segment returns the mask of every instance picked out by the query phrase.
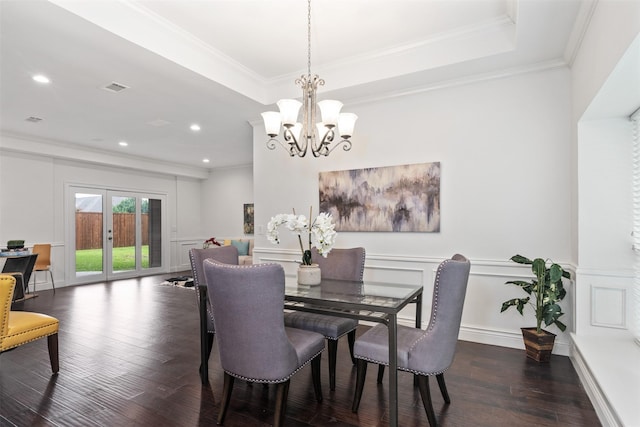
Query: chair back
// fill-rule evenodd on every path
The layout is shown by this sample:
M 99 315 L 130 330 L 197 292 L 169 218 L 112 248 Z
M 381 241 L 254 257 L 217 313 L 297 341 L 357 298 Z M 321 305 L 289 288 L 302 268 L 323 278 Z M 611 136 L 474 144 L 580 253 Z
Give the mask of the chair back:
M 209 258 L 204 263 L 204 268 L 210 300 L 213 310 L 220 360 L 223 370 L 236 377 L 259 382 L 283 382 L 299 367 L 296 350 L 289 340 L 285 331 L 283 310 L 285 291 L 285 279 L 283 267 L 278 264 L 262 264 L 235 266 L 222 264 Z
M 1 349 L 3 340 L 8 334 L 8 328 L 10 309 L 16 281 L 14 277 L 9 275 L 0 275 L 0 347 Z
M 3 273 L 11 274 L 12 273 L 20 273 L 23 281 L 24 282 L 20 285 L 24 287 L 24 286 L 29 283 L 31 275 L 33 271 L 36 261 L 39 255 L 37 254 L 30 254 L 30 255 L 15 257 L 10 257 L 6 259 L 2 272 Z M 20 294 L 17 296 L 20 297 Z
M 32 251 L 32 253 L 38 255 L 35 265 L 34 269 L 37 271 L 42 270 L 46 270 L 50 267 L 51 263 L 51 244 L 34 244 Z
M 207 285 L 203 267 L 203 263 L 205 259 L 213 259 L 225 264 L 238 265 L 238 251 L 236 247 L 232 245 L 227 246 L 213 247 L 202 249 L 198 249 L 194 248 L 189 251 L 192 272 L 197 301 L 200 301 L 201 297 L 199 286 L 206 286 Z M 206 302 L 207 314 L 207 330 L 214 333 L 214 328 L 213 315 L 209 301 Z
M 445 371 L 452 363 L 456 348 L 470 269 L 470 261 L 462 255 L 456 254 L 450 259 L 443 261 L 437 269 L 434 285 L 431 315 L 429 324 L 423 335 L 411 346 L 409 353 L 409 369 L 427 374 L 436 374 Z
M 189 251 L 189 253 L 194 283 L 197 291 L 197 286 L 206 286 L 206 281 L 203 268 L 203 264 L 204 260 L 210 258 L 225 264 L 238 265 L 238 251 L 236 247 L 232 245 L 226 246 L 212 247 L 204 249 L 198 249 L 194 248 Z
M 365 255 L 365 249 L 360 247 L 341 249 L 333 249 L 328 253 L 326 258 L 321 255 L 314 246 L 311 250 L 311 257 L 312 263 L 318 264 L 321 270 L 321 275 L 323 279 L 341 280 L 349 280 L 362 282 L 364 273 Z

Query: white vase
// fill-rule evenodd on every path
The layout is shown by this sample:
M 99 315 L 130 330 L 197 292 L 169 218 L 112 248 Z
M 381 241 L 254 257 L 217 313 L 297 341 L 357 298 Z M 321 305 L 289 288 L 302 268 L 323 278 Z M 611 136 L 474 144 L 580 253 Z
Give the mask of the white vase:
M 302 285 L 317 285 L 321 283 L 321 272 L 320 268 L 317 263 L 310 265 L 300 265 L 297 274 L 298 279 L 298 283 Z

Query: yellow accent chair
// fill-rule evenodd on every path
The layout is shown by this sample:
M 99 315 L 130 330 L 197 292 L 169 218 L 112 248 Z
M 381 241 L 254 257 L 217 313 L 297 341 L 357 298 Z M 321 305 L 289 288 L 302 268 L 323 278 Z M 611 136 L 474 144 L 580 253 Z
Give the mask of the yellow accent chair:
M 53 291 L 55 294 L 55 285 L 53 276 L 51 268 L 51 244 L 34 244 L 32 251 L 32 254 L 37 254 L 38 256 L 33 270 L 34 284 L 34 294 L 36 291 L 36 283 L 37 277 L 36 272 L 42 271 L 49 272 L 52 284 Z
M 10 350 L 19 346 L 36 340 L 42 338 L 47 337 L 49 354 L 52 371 L 55 375 L 59 370 L 58 339 L 59 320 L 55 318 L 44 314 L 20 311 L 11 311 L 10 309 L 16 280 L 13 276 L 7 275 L 0 275 L 0 353 Z

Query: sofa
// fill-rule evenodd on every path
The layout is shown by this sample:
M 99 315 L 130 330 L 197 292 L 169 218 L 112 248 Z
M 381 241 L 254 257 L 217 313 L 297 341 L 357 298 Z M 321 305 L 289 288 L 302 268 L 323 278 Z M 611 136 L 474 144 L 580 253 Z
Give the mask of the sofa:
M 238 260 L 238 265 L 251 265 L 253 262 L 253 257 L 254 239 L 242 238 L 236 239 L 223 239 L 223 246 L 233 245 L 237 247 L 239 255 Z

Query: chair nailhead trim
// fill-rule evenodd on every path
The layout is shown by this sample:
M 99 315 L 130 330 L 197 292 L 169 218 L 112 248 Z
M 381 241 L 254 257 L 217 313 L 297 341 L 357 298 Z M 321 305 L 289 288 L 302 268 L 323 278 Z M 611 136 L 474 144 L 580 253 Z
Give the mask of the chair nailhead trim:
M 398 367 L 398 371 L 399 370 L 406 372 L 410 372 L 419 375 L 425 376 L 429 376 L 438 375 L 445 372 L 448 368 L 447 369 L 435 372 L 426 372 L 418 371 L 402 367 Z M 356 355 L 354 355 L 355 358 L 363 360 L 370 363 L 374 363 L 380 365 L 388 366 L 390 364 L 387 362 L 379 361 L 372 359 Z
M 445 265 L 451 261 L 449 258 L 440 264 L 437 270 L 436 274 L 436 278 L 434 283 L 434 287 L 432 307 L 432 315 L 428 326 L 425 334 L 424 334 L 412 344 L 409 350 L 410 351 L 414 349 L 418 343 L 426 338 L 431 330 L 434 328 L 437 315 L 439 291 L 441 276 L 442 271 Z
M 1 352 L 3 352 L 20 346 L 24 344 L 29 343 L 48 336 L 58 334 L 58 330 L 49 334 L 36 337 L 27 341 L 24 341 L 0 351 Z M 44 326 L 46 327 L 41 327 L 34 329 L 7 336 L 7 338 L 11 337 L 15 337 L 41 329 L 48 327 L 49 326 Z
M 299 367 L 288 375 L 288 376 L 281 379 L 273 380 L 268 380 L 252 378 L 247 377 L 225 370 L 226 373 L 242 380 L 253 382 L 275 384 L 284 382 L 288 380 L 296 373 L 324 351 L 324 348 L 321 350 Z

